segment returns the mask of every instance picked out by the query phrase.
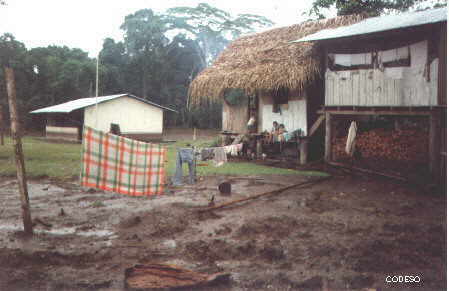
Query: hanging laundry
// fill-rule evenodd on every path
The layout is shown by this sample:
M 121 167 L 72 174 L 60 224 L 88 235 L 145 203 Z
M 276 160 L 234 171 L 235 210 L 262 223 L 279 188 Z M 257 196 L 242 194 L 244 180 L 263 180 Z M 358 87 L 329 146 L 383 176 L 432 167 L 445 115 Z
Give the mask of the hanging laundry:
M 227 145 L 229 146 L 224 146 L 223 148 L 225 153 L 227 154 L 231 154 L 233 146 L 231 145 Z
M 232 143 L 233 145 L 236 144 L 240 144 L 244 138 L 246 136 L 242 134 L 241 134 L 239 135 L 234 139 Z
M 166 153 L 166 148 L 160 145 L 142 142 L 99 131 L 89 127 L 84 127 L 83 134 L 82 163 L 80 180 L 81 186 L 90 187 L 135 196 L 140 196 L 158 194 L 163 194 L 165 179 L 165 170 L 164 166 Z
M 230 145 L 231 149 L 230 152 L 232 157 L 233 156 L 238 156 L 238 153 L 242 150 L 243 144 L 237 144 L 233 145 Z
M 239 151 L 240 153 L 243 149 L 243 143 L 238 144 L 236 145 L 238 153 Z
M 182 165 L 183 163 L 187 163 L 189 168 L 189 182 L 190 184 L 194 184 L 196 179 L 195 162 L 194 149 L 190 148 L 180 148 L 177 152 L 176 165 L 176 169 L 175 174 L 173 178 L 173 185 L 178 186 L 183 184 L 182 178 L 183 176 L 183 172 Z
M 281 135 L 283 135 L 283 139 L 286 143 L 287 142 L 293 137 L 292 133 L 288 132 L 285 132 Z
M 214 163 L 216 167 L 218 167 L 222 165 L 227 162 L 227 157 L 225 152 L 224 147 L 218 147 L 214 148 Z
M 200 152 L 200 156 L 202 161 L 207 161 L 205 160 L 213 159 L 214 155 L 214 148 L 202 148 Z
M 348 132 L 347 140 L 345 150 L 346 153 L 352 157 L 354 154 L 356 142 L 355 142 L 357 131 L 357 125 L 355 121 L 352 121 Z

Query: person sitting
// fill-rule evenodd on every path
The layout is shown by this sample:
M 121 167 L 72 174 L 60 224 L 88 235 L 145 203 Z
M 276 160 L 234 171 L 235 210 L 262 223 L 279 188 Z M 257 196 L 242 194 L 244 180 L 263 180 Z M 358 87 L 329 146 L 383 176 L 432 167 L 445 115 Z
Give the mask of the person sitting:
M 285 142 L 286 138 L 285 140 L 285 135 L 287 132 L 286 128 L 285 128 L 284 124 L 280 124 L 279 126 L 278 133 L 278 141 L 281 142 Z
M 276 141 L 277 138 L 279 125 L 278 125 L 277 121 L 274 121 L 273 124 L 273 126 L 270 133 L 269 132 L 266 140 L 268 143 L 272 143 Z
M 250 118 L 248 121 L 247 126 L 248 133 L 254 133 L 254 132 L 256 129 L 256 121 L 255 114 L 253 113 L 251 113 Z

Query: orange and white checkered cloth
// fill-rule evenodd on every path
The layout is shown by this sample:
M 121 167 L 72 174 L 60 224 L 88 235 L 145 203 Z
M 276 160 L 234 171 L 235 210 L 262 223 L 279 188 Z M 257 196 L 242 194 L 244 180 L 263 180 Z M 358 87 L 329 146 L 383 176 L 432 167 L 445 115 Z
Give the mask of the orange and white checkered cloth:
M 84 127 L 83 134 L 83 141 L 82 164 L 80 179 L 81 186 L 90 187 L 135 196 L 163 194 L 165 179 L 165 170 L 164 166 L 166 154 L 166 148 L 159 144 L 155 144 L 142 142 L 99 131 L 89 127 Z

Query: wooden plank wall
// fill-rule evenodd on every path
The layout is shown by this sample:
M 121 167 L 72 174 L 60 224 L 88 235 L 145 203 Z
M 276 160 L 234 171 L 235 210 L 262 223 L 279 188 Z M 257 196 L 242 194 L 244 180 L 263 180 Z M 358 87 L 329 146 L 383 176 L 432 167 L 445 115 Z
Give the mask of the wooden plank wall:
M 438 91 L 438 99 L 440 105 L 447 105 L 447 27 L 447 23 L 443 23 L 440 30 L 439 49 L 439 59 L 440 59 L 438 71 L 439 72 Z
M 224 101 L 223 106 L 222 126 L 223 130 L 240 133 L 247 133 L 247 123 L 249 118 L 248 115 L 248 106 L 247 101 L 237 106 L 232 106 L 228 104 L 228 103 Z
M 341 71 L 334 71 L 327 70 L 325 76 L 325 104 L 328 106 L 424 106 L 437 105 L 438 75 L 438 59 L 434 59 L 428 68 L 426 68 L 427 56 L 427 40 L 410 46 L 411 54 L 411 67 L 384 68 L 383 70 L 377 69 L 365 69 Z M 426 70 L 430 68 L 430 81 L 426 80 Z
M 289 100 L 288 105 L 288 109 L 284 107 L 279 113 L 273 113 L 273 98 L 270 96 L 262 96 L 259 101 L 259 115 L 260 115 L 258 132 L 261 132 L 265 130 L 271 131 L 273 125 L 273 121 L 276 121 L 280 124 L 284 124 L 288 132 L 289 131 L 293 131 L 301 128 L 306 135 L 308 128 L 307 123 L 307 101 L 305 97 L 301 97 L 291 98 L 294 100 Z

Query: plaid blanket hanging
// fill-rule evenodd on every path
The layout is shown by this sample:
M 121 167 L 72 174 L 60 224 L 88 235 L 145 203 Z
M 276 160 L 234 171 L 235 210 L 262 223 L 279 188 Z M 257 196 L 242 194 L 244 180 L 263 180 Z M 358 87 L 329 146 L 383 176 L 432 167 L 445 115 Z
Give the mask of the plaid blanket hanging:
M 134 196 L 142 196 L 147 195 L 162 194 L 165 181 L 165 172 L 164 165 L 166 153 L 166 148 L 160 145 L 142 142 L 99 131 L 89 127 L 84 127 L 83 134 L 83 141 L 82 164 L 80 180 L 82 186 L 96 188 Z

